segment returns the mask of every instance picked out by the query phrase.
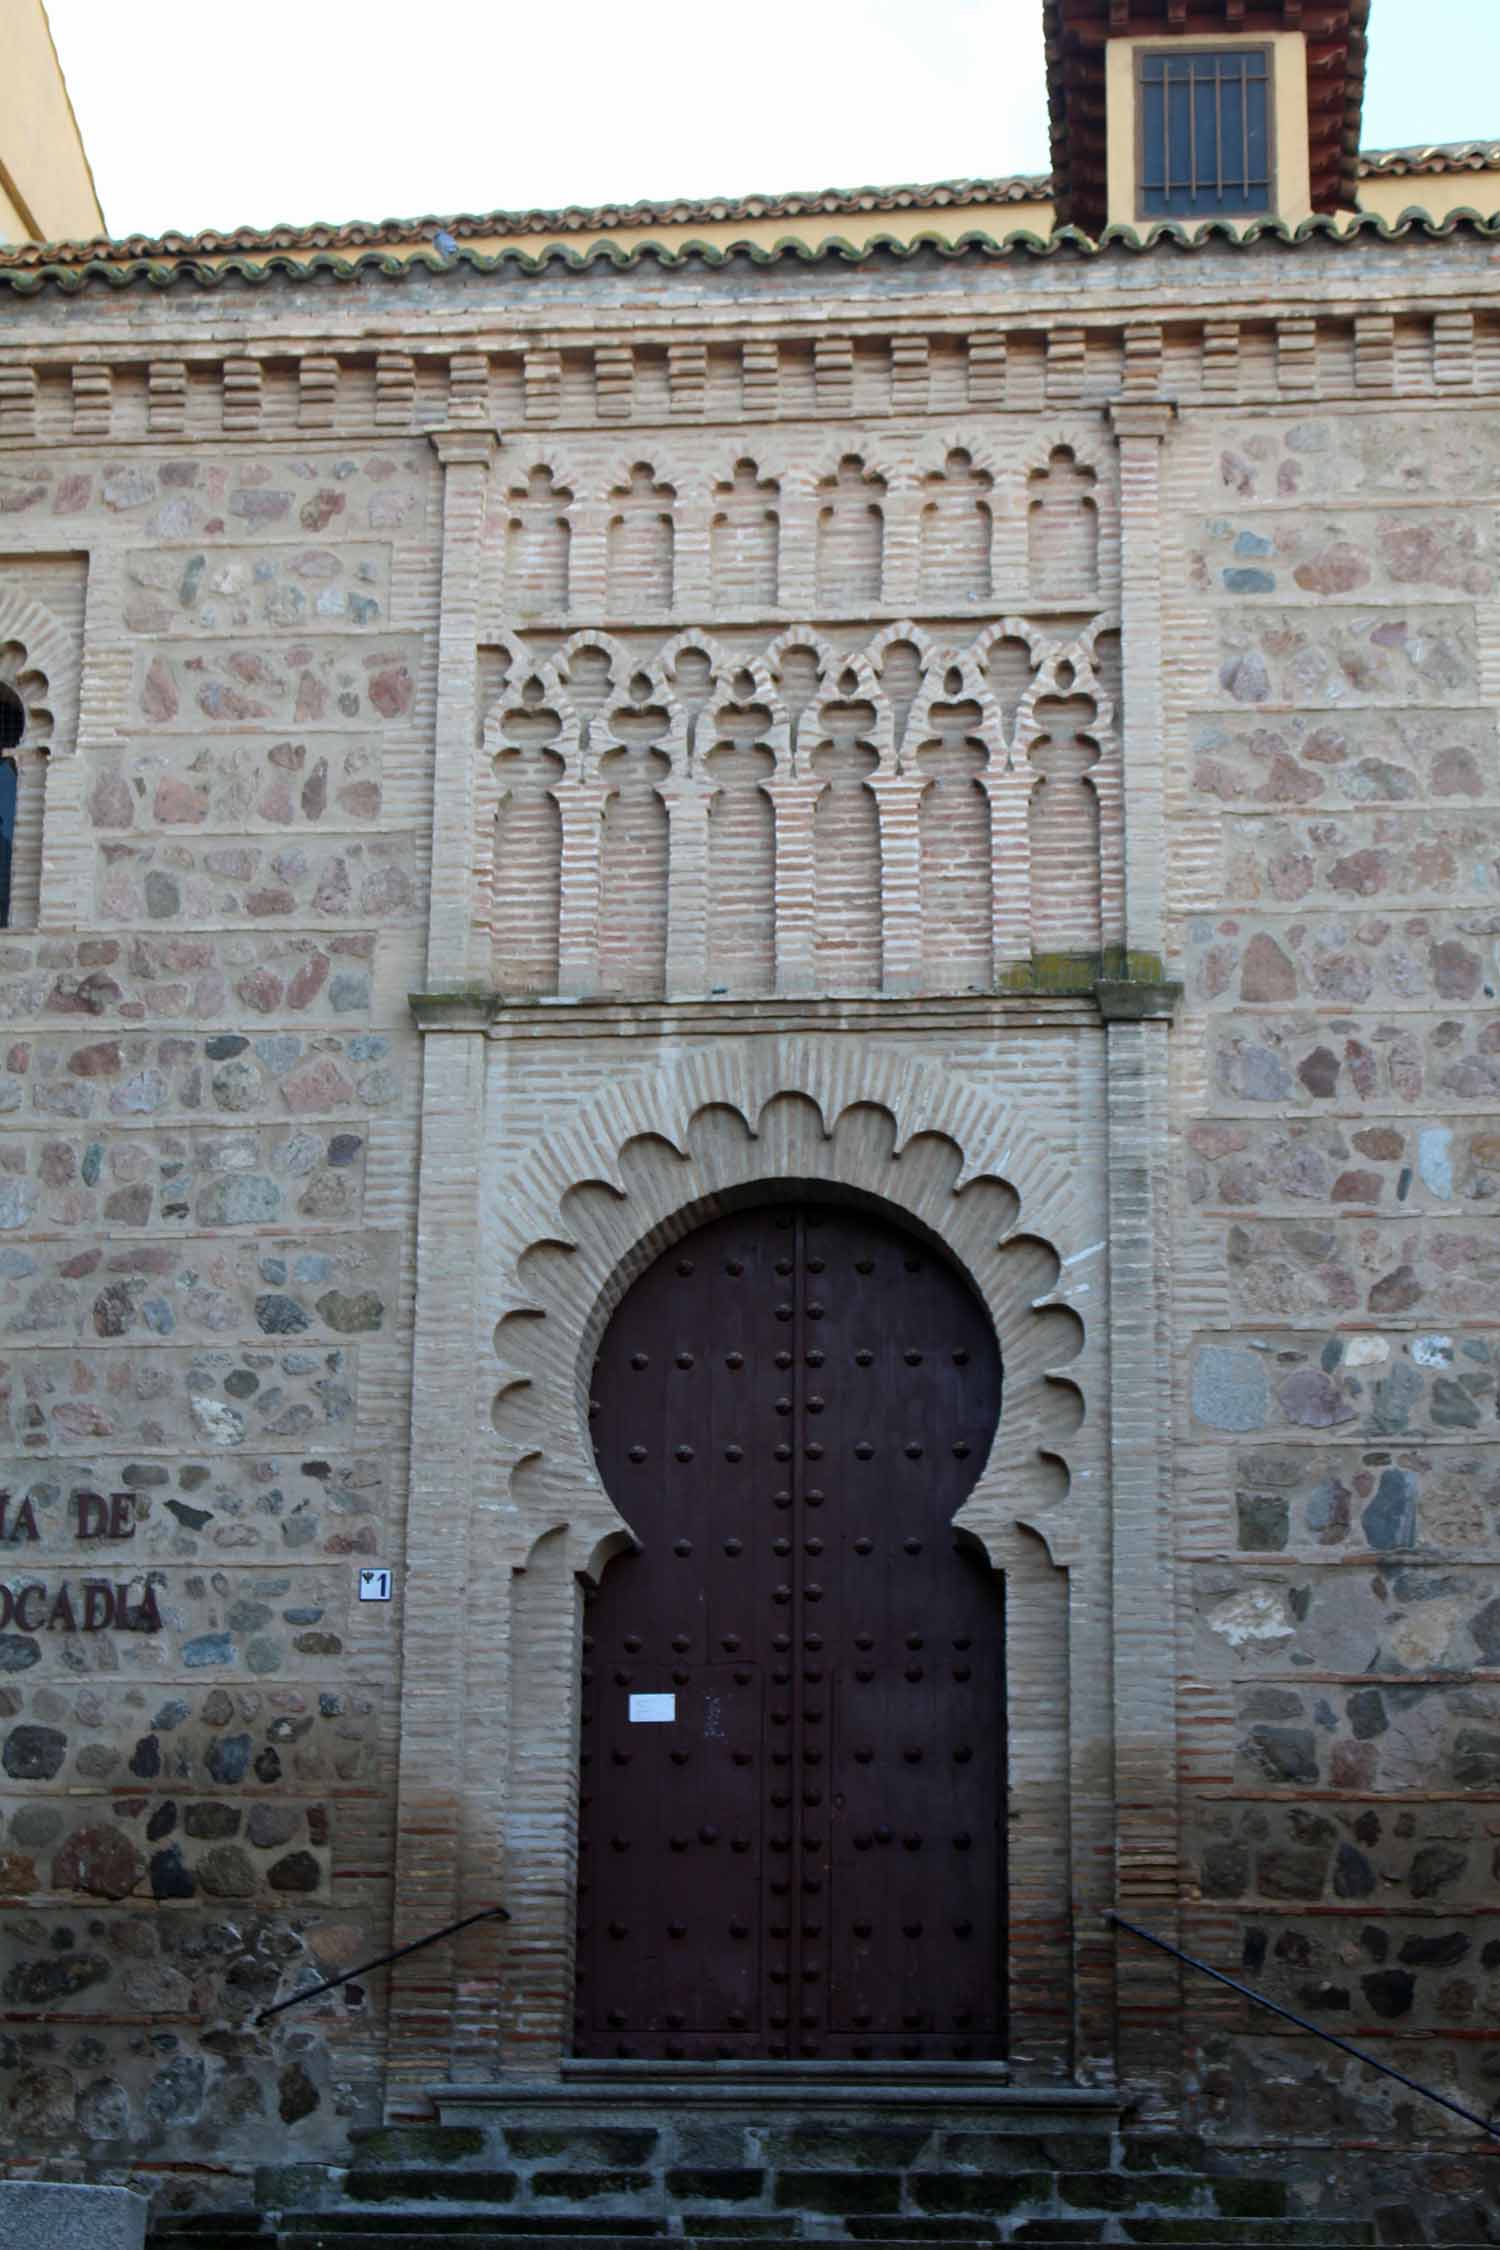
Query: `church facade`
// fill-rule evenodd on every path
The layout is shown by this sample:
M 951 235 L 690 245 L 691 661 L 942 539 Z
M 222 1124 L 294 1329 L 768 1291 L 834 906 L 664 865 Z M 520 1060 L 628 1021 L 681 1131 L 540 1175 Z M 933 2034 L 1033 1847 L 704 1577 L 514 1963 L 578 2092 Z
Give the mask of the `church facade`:
M 1496 2169 L 1474 2129 L 1116 1927 L 1114 1912 L 1488 2117 L 1500 2068 L 1500 1017 L 1499 279 L 1488 218 L 1351 219 L 1360 8 L 1114 9 L 1053 6 L 1061 231 L 995 237 L 909 211 L 869 240 L 620 248 L 186 244 L 0 258 L 0 722 L 13 809 L 1 967 L 0 2072 L 8 2171 L 135 2179 L 167 2210 L 327 2192 L 361 2128 L 640 2089 L 902 2084 L 1018 2114 L 1055 2096 L 1291 2186 L 1304 2218 L 1385 2213 L 1386 2239 L 1478 2240 Z M 1268 70 L 1270 141 L 1244 127 L 1239 202 L 1177 210 L 1168 76 L 1161 180 L 1116 144 L 1168 64 L 1229 54 L 1246 121 Z M 262 2021 L 262 2010 L 461 1922 L 458 1934 Z M 622 2171 L 601 2211 L 646 2209 Z

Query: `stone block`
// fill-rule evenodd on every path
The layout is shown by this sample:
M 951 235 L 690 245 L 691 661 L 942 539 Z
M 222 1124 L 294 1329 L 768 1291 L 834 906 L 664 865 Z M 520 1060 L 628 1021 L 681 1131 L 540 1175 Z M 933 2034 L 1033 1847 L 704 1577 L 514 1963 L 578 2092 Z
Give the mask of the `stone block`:
M 1281 2180 L 1225 2179 L 1212 2181 L 1211 2190 L 1215 2211 L 1226 2217 L 1250 2219 L 1283 2217 L 1289 2210 L 1289 2190 Z
M 419 906 L 414 887 L 413 837 L 317 838 L 292 842 L 250 836 L 199 841 L 101 841 L 98 849 L 96 914 L 106 926 L 257 927 L 281 921 L 291 925 L 412 921 Z
M 1401 608 L 1227 608 L 1219 612 L 1217 690 L 1241 706 L 1280 705 L 1321 708 L 1348 702 L 1373 705 L 1448 704 L 1474 706 L 1480 669 L 1471 608 L 1415 605 Z
M 1482 415 L 1470 413 L 1439 417 L 1417 410 L 1289 419 L 1268 424 L 1239 422 L 1226 426 L 1219 470 L 1223 489 L 1241 501 L 1294 499 L 1310 504 L 1427 500 L 1479 501 L 1500 491 L 1500 439 Z
M 751 2241 L 785 2237 L 787 2228 L 785 2215 L 759 2215 L 739 2213 L 712 2213 L 695 2211 L 692 2215 L 692 2233 L 694 2238 L 706 2237 L 731 2241 Z
M 1020 2243 L 1045 2243 L 1069 2246 L 1098 2242 L 1104 2240 L 1107 2222 L 1102 2219 L 1081 2218 L 1075 2215 L 1067 2218 L 1034 2219 L 1020 2222 L 1011 2231 L 1009 2241 Z
M 1404 1011 L 1412 1005 L 1484 1007 L 1490 978 L 1485 940 L 1493 936 L 1496 908 L 1488 904 L 1438 906 L 1430 912 L 1367 912 L 1353 898 L 1342 913 L 1313 906 L 1304 916 L 1265 905 L 1215 920 L 1206 915 L 1194 919 L 1189 929 L 1184 968 L 1188 996 L 1200 1006 L 1224 1011 L 1240 1005 L 1286 1004 L 1352 1010 L 1367 1007 Z
M 1204 796 L 1235 807 L 1394 806 L 1430 801 L 1463 803 L 1488 794 L 1485 777 L 1496 756 L 1494 715 L 1476 711 L 1446 711 L 1439 720 L 1409 712 L 1357 710 L 1323 713 L 1215 714 L 1200 721 L 1193 738 L 1193 787 Z
M 126 555 L 124 621 L 129 631 L 143 635 L 198 633 L 213 635 L 336 628 L 379 629 L 386 623 L 389 600 L 389 547 L 348 542 L 321 546 L 216 547 L 199 551 L 140 549 Z
M 165 1024 L 214 1024 L 227 1016 L 239 1025 L 269 1018 L 321 1021 L 362 1017 L 370 1008 L 377 933 L 369 929 L 326 930 L 318 936 L 261 928 L 221 934 L 140 929 L 125 940 L 112 934 L 42 940 L 9 931 L 0 970 L 0 1021 L 18 1027 L 42 1023 L 128 1027 L 146 1018 Z M 4 1108 L 19 1108 L 15 1080 L 29 1062 L 29 1049 L 18 1042 L 5 1053 Z M 53 1088 L 37 1106 L 68 1115 L 66 1089 Z M 77 1047 L 81 1068 L 98 1070 L 97 1044 Z M 183 1082 L 182 1107 L 202 1107 L 188 1080 Z M 174 1061 L 185 1053 L 178 1042 L 161 1051 Z
M 545 2159 L 565 2159 L 581 2166 L 632 2167 L 645 2163 L 657 2146 L 658 2134 L 656 2128 L 614 2128 L 587 2124 L 575 2126 L 555 2125 L 549 2127 L 509 2125 L 505 2128 L 506 2151 L 513 2160 L 522 2163 Z
M 917 2173 L 910 2182 L 914 2200 L 923 2211 L 938 2213 L 971 2212 L 1000 2215 L 1013 2213 L 1029 2205 L 1047 2206 L 1052 2200 L 1053 2180 L 1051 2173 L 1026 2173 L 990 2170 L 981 2172 L 956 2174 L 932 2172 Z
M 882 2169 L 911 2166 L 918 2159 L 930 2136 L 923 2129 L 905 2126 L 825 2124 L 804 2126 L 765 2134 L 762 2144 L 767 2161 L 779 2167 L 849 2170 L 861 2166 Z
M 1462 1437 L 1494 1423 L 1500 1358 L 1487 1335 L 1446 1327 L 1432 1332 L 1368 1331 L 1353 1335 L 1282 1330 L 1271 1333 L 1241 1331 L 1232 1344 L 1205 1337 L 1193 1358 L 1192 1401 L 1196 1419 L 1211 1429 L 1280 1438 L 1291 1432 L 1328 1432 L 1344 1439 L 1370 1442 Z
M 476 2159 L 487 2153 L 488 2137 L 482 2128 L 419 2123 L 354 2129 L 349 2140 L 363 2165 L 395 2164 L 410 2167 L 426 2164 L 458 2164 Z
M 1039 2172 L 1064 2159 L 1050 2154 L 1051 2142 L 1022 2132 L 967 2130 L 944 2131 L 937 2139 L 932 2157 L 946 2167 L 991 2171 Z M 1108 2165 L 1109 2139 L 1100 2135 L 1097 2146 L 1098 2162 Z M 1081 2163 L 1088 2160 L 1081 2155 L 1069 2160 Z M 1058 2136 L 1059 2141 L 1070 2142 L 1073 2136 Z
M 652 2173 L 638 2170 L 614 2169 L 592 2171 L 581 2168 L 577 2170 L 546 2170 L 533 2173 L 530 2182 L 530 2193 L 534 2198 L 565 2202 L 585 2202 L 597 2199 L 641 2195 L 655 2185 Z
M 1148 2171 L 1200 2171 L 1204 2161 L 1204 2144 L 1196 2134 L 1164 2132 L 1128 2137 L 1123 2144 L 1123 2162 L 1126 2170 L 1135 2172 Z
M 1202 2203 L 1201 2182 L 1188 2175 L 1159 2174 L 1148 2176 L 1126 2173 L 1085 2173 L 1059 2176 L 1055 2189 L 1060 2203 L 1069 2209 L 1094 2214 L 1120 2213 L 1147 2209 L 1188 2210 Z
M 762 2170 L 748 2167 L 684 2167 L 670 2169 L 665 2176 L 669 2196 L 685 2201 L 750 2201 L 762 2194 L 766 2175 Z
M 846 2222 L 846 2232 L 855 2239 L 876 2242 L 938 2243 L 995 2240 L 992 2222 L 984 2218 L 913 2217 L 904 2214 L 891 2217 L 850 2217 Z
M 829 2216 L 853 2213 L 897 2212 L 901 2206 L 901 2177 L 897 2174 L 872 2171 L 843 2172 L 821 2170 L 784 2172 L 777 2176 L 774 2201 L 782 2210 L 798 2210 Z
M 201 730 L 205 722 L 240 728 L 258 722 L 302 732 L 324 726 L 370 728 L 409 722 L 416 698 L 415 675 L 421 665 L 416 644 L 320 639 L 310 647 L 248 637 L 232 641 L 200 640 L 136 643 L 133 703 L 136 715 L 154 729 Z
M 509 2204 L 517 2194 L 517 2174 L 486 2169 L 450 2171 L 446 2165 L 425 2165 L 351 2170 L 345 2182 L 345 2193 L 356 2202 L 386 2203 L 463 2201 L 481 2203 Z
M 27 2250 L 143 2250 L 149 2206 L 149 2199 L 123 2187 L 0 2181 L 0 2242 L 27 2246 Z
M 1272 517 L 1220 515 L 1196 527 L 1196 546 L 1214 591 L 1241 599 L 1275 594 L 1290 602 L 1300 593 L 1313 597 L 1396 594 L 1407 586 L 1481 598 L 1494 584 L 1493 532 L 1483 510 L 1403 511 L 1398 514 L 1367 510 L 1333 516 L 1288 511 Z

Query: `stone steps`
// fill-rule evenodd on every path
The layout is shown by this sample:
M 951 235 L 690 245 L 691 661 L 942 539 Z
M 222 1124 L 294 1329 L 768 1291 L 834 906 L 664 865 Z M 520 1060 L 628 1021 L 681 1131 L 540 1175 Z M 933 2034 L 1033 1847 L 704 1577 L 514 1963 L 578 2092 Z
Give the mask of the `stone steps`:
M 980 2243 L 1127 2246 L 1159 2250 L 1358 2250 L 1373 2238 L 1360 2220 L 1299 2217 L 1281 2178 L 1235 2174 L 1192 2133 L 1122 2131 L 1118 2112 L 1066 2089 L 1060 2098 L 956 2079 L 915 2087 L 803 2081 L 799 2103 L 783 2098 L 791 2089 L 703 2082 L 675 2101 L 623 2076 L 618 2083 L 444 2096 L 444 2121 L 363 2128 L 351 2134 L 351 2166 L 312 2179 L 304 2166 L 257 2174 L 256 2203 L 276 2217 L 258 2234 L 221 2222 L 161 2231 L 159 2250 L 405 2250 L 418 2242 L 466 2244 L 477 2250 L 601 2250 L 602 2244 L 671 2244 L 671 2250 L 808 2250 L 927 2250 Z
M 530 2250 L 538 2238 L 531 2232 L 518 2233 L 492 2214 L 429 2210 L 388 2214 L 370 2223 L 344 2213 L 310 2214 L 253 2232 L 208 2223 L 188 2234 L 175 2230 L 152 2235 L 147 2250 L 168 2250 L 190 2240 L 197 2250 L 234 2250 L 253 2243 L 265 2250 L 414 2250 L 437 2241 L 461 2244 L 465 2250 Z M 1337 2222 L 1279 2219 L 1216 2221 L 1127 2217 L 1085 2220 L 1032 2219 L 1009 2227 L 942 2239 L 1052 2245 L 1054 2250 L 1081 2250 L 1084 2245 L 1160 2245 L 1175 2250 L 1362 2250 L 1372 2239 L 1369 2229 Z M 607 2241 L 641 2242 L 641 2232 L 612 2225 L 584 2232 L 546 2236 L 553 2250 L 596 2250 Z M 745 2236 L 708 2233 L 669 2237 L 661 2232 L 644 2238 L 672 2242 L 673 2250 L 725 2250 L 726 2242 L 746 2240 Z M 806 2250 L 821 2238 L 799 2233 L 751 2236 L 761 2250 Z M 886 2250 L 931 2250 L 932 2237 L 925 2235 L 881 2237 Z
M 1056 2206 L 1056 2214 L 1165 2216 L 1198 2211 L 1216 2218 L 1280 2218 L 1286 2214 L 1286 2190 L 1278 2183 L 1168 2173 L 1074 2172 L 989 2167 L 983 2170 L 918 2172 L 908 2175 L 904 2187 L 910 2206 L 924 2219 L 975 2215 L 987 2220 L 1016 2213 L 1024 2206 Z M 778 2210 L 865 2222 L 885 2218 L 893 2234 L 907 2231 L 897 2177 L 851 2172 L 820 2170 L 781 2172 L 770 2187 L 764 2172 L 754 2167 L 698 2167 L 667 2172 L 666 2194 L 688 2224 L 694 2204 L 741 2205 L 762 2200 L 769 2192 Z M 514 2202 L 523 2184 L 518 2174 L 481 2168 L 402 2167 L 351 2169 L 344 2182 L 344 2196 L 358 2204 L 504 2206 Z M 613 2202 L 647 2194 L 652 2182 L 647 2172 L 567 2172 L 533 2173 L 528 2185 L 531 2198 Z

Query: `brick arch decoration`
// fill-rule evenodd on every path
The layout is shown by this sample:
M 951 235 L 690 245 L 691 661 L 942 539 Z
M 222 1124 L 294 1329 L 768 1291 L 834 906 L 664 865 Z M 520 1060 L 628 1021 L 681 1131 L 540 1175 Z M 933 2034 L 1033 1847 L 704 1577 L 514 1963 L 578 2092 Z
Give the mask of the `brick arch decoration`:
M 924 485 L 929 478 L 943 476 L 953 453 L 961 453 L 968 458 L 973 468 L 990 476 L 997 492 L 1014 465 L 1010 457 L 998 450 L 993 440 L 982 433 L 958 424 L 925 434 L 918 448 L 912 466 L 915 475 Z
M 1093 1342 L 1081 1308 L 1097 1293 L 1098 1276 L 1062 1263 L 1055 1232 L 1073 1191 L 1073 1167 L 1028 1124 L 928 1063 L 860 1060 L 838 1047 L 807 1040 L 779 1050 L 777 1071 L 741 1051 L 699 1059 L 679 1077 L 602 1098 L 565 1128 L 555 1124 L 530 1162 L 507 1172 L 499 1248 L 506 1287 L 493 1332 L 501 1372 L 492 1410 L 499 1476 L 510 1493 L 520 1564 L 536 1537 L 567 1524 L 570 1567 L 589 1576 L 629 1533 L 599 1481 L 587 1433 L 587 1387 L 595 1353 L 614 1305 L 660 1250 L 734 1199 L 782 1179 L 873 1195 L 938 1241 L 969 1276 L 993 1317 L 1007 1366 L 1004 1435 L 963 1510 L 963 1522 L 985 1546 L 1017 1521 L 1041 1533 L 1057 1559 L 1069 1551 L 1067 1454 L 1083 1420 Z
M 13 690 L 22 704 L 26 722 L 19 746 L 9 754 L 18 771 L 16 821 L 12 852 L 9 928 L 33 928 L 43 920 L 47 889 L 44 850 L 48 797 L 55 785 L 53 759 L 71 758 L 76 746 L 77 652 L 62 622 L 42 604 L 0 592 L 0 681 Z
M 407 1637 L 461 1635 L 450 1667 L 465 1753 L 453 1879 L 453 1915 L 503 1896 L 513 1918 L 503 1930 L 484 1924 L 455 1945 L 450 2071 L 461 2078 L 553 2070 L 567 2049 L 571 2017 L 579 1581 L 596 1577 L 633 1537 L 598 1476 L 588 1432 L 588 1382 L 605 1325 L 631 1283 L 663 1249 L 718 1211 L 789 1184 L 868 1199 L 946 1250 L 980 1293 L 996 1325 L 1006 1369 L 1005 1405 L 992 1454 L 956 1521 L 1008 1581 L 1011 1698 L 1014 2062 L 1021 2073 L 1055 2079 L 1102 2039 L 1084 2024 L 1086 1978 L 1073 1976 L 1073 2008 L 1055 2008 L 1072 1953 L 1072 1900 L 1091 1897 L 1108 1865 L 1104 1808 L 1085 1778 L 1110 1725 L 1098 1631 L 1109 1601 L 1108 1543 L 1101 1520 L 1107 1479 L 1103 1241 L 1093 1238 L 1081 1170 L 1013 1106 L 933 1064 L 861 1042 L 806 1035 L 687 1053 L 676 1070 L 641 1073 L 552 1118 L 526 1145 L 490 1156 L 483 1196 L 480 1329 L 494 1345 L 471 1502 L 464 1520 L 429 1526 L 434 1580 L 464 1588 L 459 1622 L 423 1612 L 419 1568 L 409 1598 Z M 401 2115 L 401 2061 L 393 2051 L 393 2113 Z M 414 1767 L 402 1784 L 419 1806 L 424 1778 Z M 1069 1612 L 1081 1604 L 1091 1631 L 1069 1631 Z

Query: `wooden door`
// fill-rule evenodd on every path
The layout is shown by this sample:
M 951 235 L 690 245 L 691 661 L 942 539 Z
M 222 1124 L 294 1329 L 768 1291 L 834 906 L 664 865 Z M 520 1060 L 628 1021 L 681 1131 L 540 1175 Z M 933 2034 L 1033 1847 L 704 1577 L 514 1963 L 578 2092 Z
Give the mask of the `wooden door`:
M 1003 1629 L 999 1581 L 956 1541 L 951 1520 L 984 1464 L 1001 1408 L 1001 1359 L 987 1315 L 965 1278 L 931 1246 L 860 1207 L 804 1201 L 760 1205 L 712 1222 L 664 1254 L 625 1295 L 608 1329 L 593 1376 L 593 1430 L 602 1477 L 641 1545 L 609 1567 L 585 1614 L 576 2051 L 584 2055 L 693 2059 L 994 2057 L 1004 2052 L 1005 1751 Z

